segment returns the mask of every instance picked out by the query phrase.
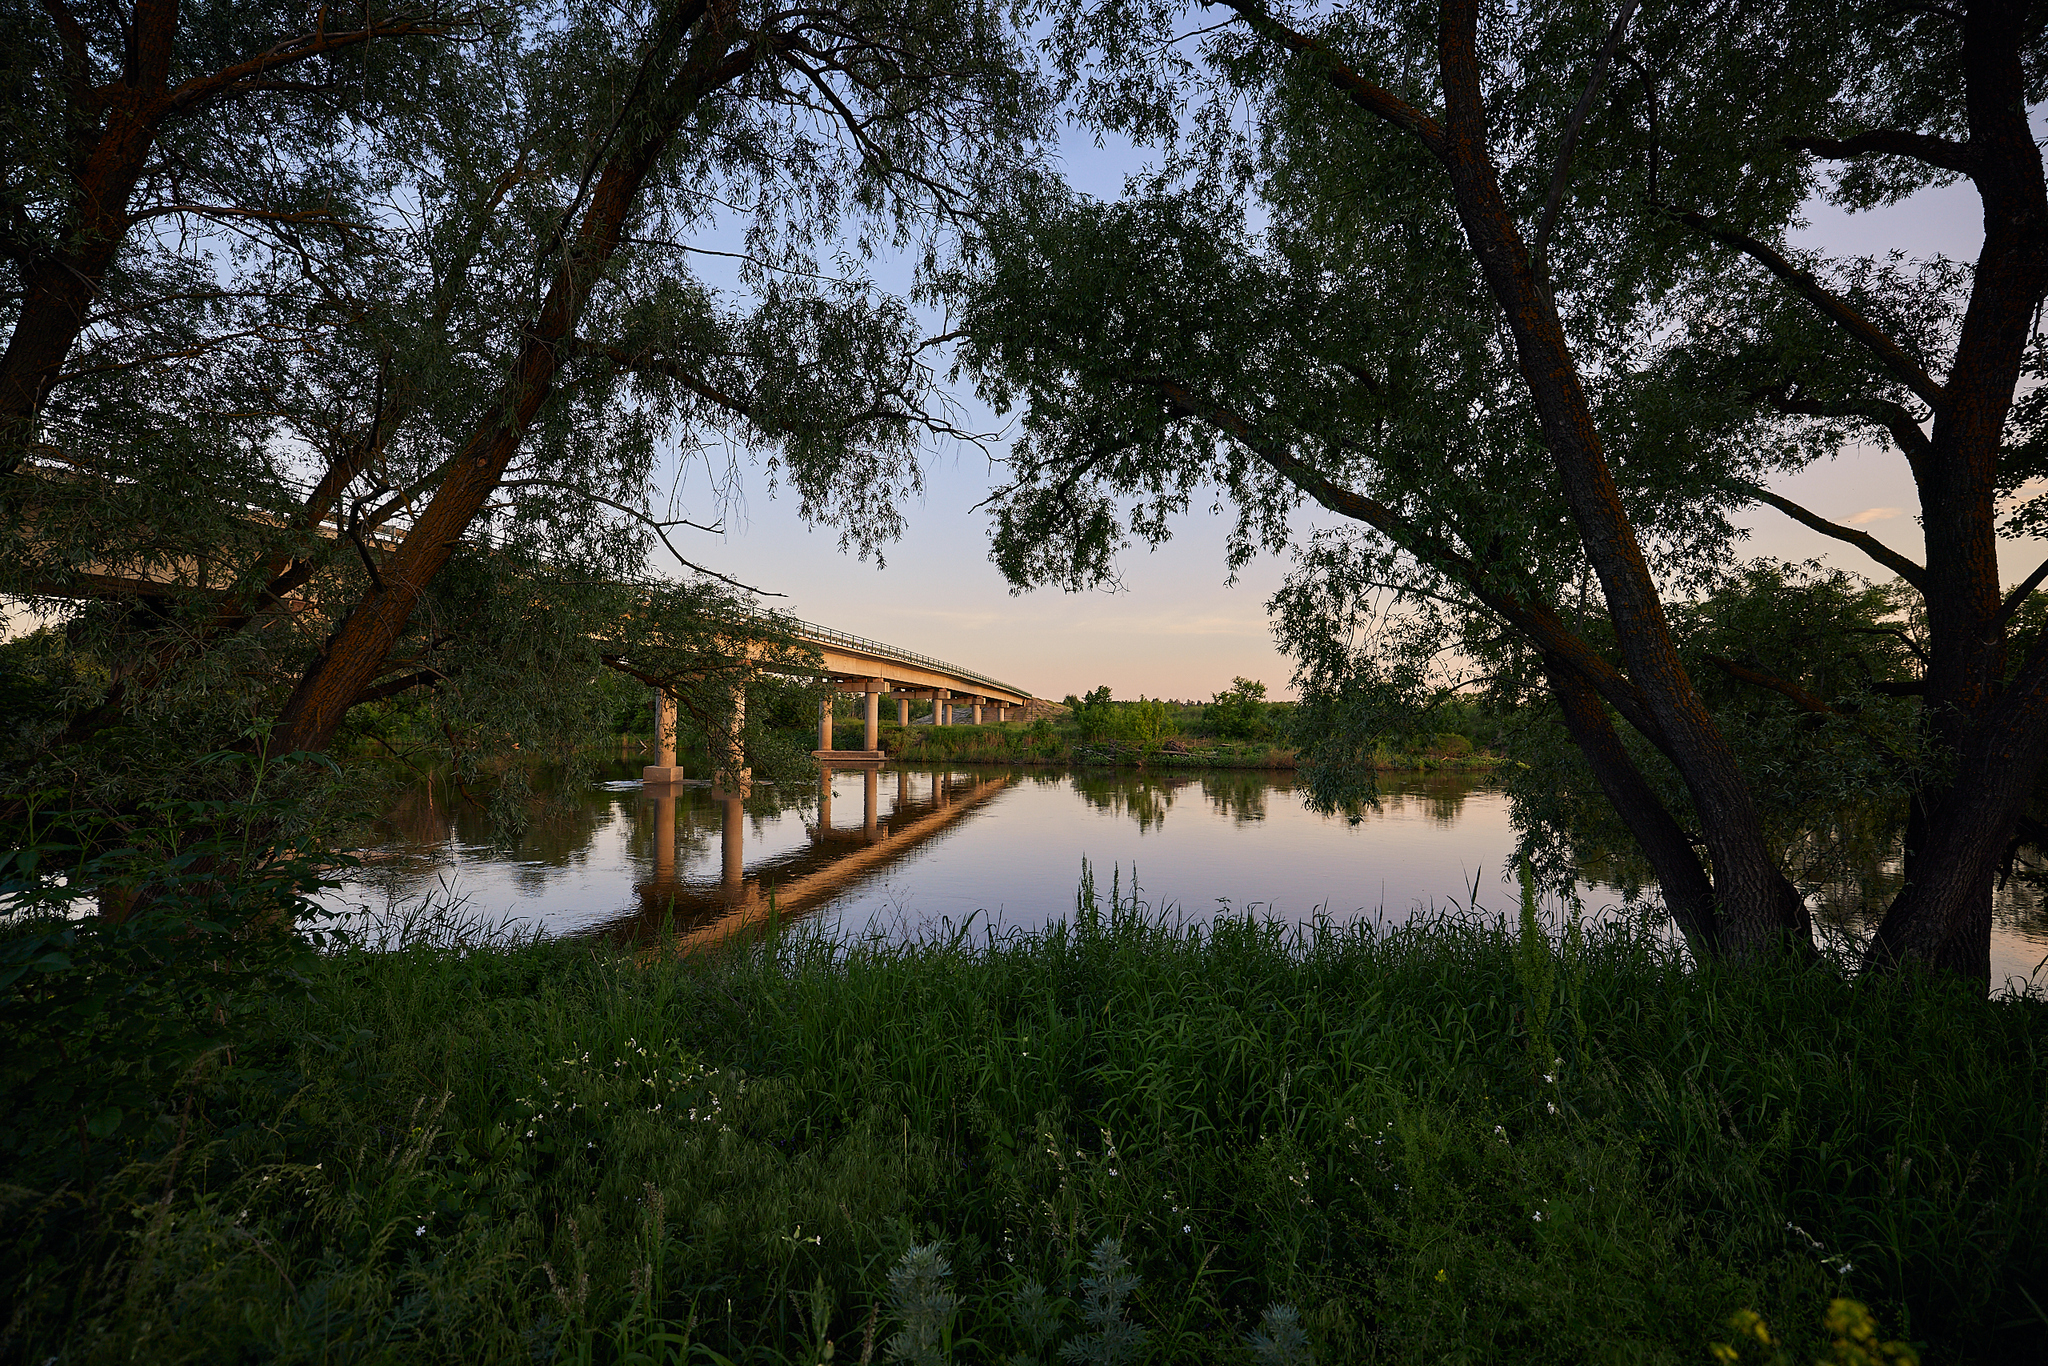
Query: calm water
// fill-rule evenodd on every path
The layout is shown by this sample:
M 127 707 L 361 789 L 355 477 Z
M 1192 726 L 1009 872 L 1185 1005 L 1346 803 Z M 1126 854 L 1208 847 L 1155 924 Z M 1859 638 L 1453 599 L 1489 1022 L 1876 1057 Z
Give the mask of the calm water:
M 1424 907 L 1477 902 L 1491 911 L 1513 908 L 1513 835 L 1506 796 L 1465 774 L 1387 780 L 1380 810 L 1355 825 L 1306 810 L 1289 772 L 1052 772 L 1024 768 L 891 768 L 838 770 L 812 787 L 758 787 L 742 801 L 697 784 L 647 790 L 633 777 L 597 783 L 554 808 L 512 848 L 493 845 L 485 813 L 431 782 L 409 791 L 389 818 L 390 842 L 363 852 L 367 865 L 327 899 L 338 909 L 379 910 L 431 897 L 460 897 L 468 914 L 527 923 L 554 934 L 660 935 L 664 928 L 688 941 L 716 938 L 764 919 L 771 892 L 780 915 L 821 919 L 839 933 L 905 933 L 979 917 L 1029 929 L 1071 914 L 1083 859 L 1092 864 L 1105 899 L 1113 869 L 1127 892 L 1134 875 L 1150 908 L 1200 919 L 1225 908 L 1289 920 L 1401 919 Z M 2048 924 L 2038 891 L 2001 893 L 1992 976 L 2028 976 L 2048 951 Z M 1580 893 L 1595 910 L 1620 901 L 1612 888 L 1586 883 Z

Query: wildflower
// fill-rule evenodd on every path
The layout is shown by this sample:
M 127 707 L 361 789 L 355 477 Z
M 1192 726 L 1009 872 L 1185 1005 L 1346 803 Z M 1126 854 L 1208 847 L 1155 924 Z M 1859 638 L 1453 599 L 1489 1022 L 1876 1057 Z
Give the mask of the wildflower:
M 1557 1115 L 1558 1109 L 1554 1103 L 1546 1101 L 1546 1106 L 1547 1112 L 1551 1115 Z
M 415 1234 L 416 1236 L 423 1236 L 426 1230 L 426 1225 L 421 1225 L 416 1227 Z
M 1544 1221 L 1545 1217 L 1542 1211 L 1532 1212 L 1532 1220 L 1539 1223 Z
M 1447 1273 L 1446 1269 L 1440 1268 L 1434 1277 L 1437 1282 L 1442 1283 L 1447 1281 Z

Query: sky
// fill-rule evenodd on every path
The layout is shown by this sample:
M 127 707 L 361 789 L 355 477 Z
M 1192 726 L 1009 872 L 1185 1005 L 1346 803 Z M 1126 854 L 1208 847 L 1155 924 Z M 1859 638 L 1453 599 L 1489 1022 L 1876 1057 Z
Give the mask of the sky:
M 1290 696 L 1291 663 L 1272 642 L 1266 604 L 1289 568 L 1287 556 L 1260 555 L 1230 580 L 1224 552 L 1229 519 L 1201 505 L 1176 521 L 1173 540 L 1155 550 L 1135 546 L 1120 559 L 1120 589 L 1070 595 L 1048 588 L 1015 595 L 989 559 L 989 519 L 975 508 L 1002 474 L 984 452 L 948 446 L 924 453 L 924 494 L 904 509 L 908 532 L 875 562 L 841 551 L 835 531 L 805 524 L 790 493 L 774 491 L 759 461 L 745 462 L 738 498 L 722 510 L 706 504 L 706 479 L 682 479 L 680 512 L 698 520 L 720 519 L 722 535 L 682 532 L 677 547 L 692 560 L 773 595 L 771 604 L 804 619 L 934 656 L 1051 699 L 1107 684 L 1118 698 L 1206 699 L 1240 676 L 1263 681 L 1272 696 Z M 1834 255 L 1879 254 L 1892 248 L 1973 260 L 1981 238 L 1981 212 L 1971 187 L 1959 184 L 1923 192 L 1901 205 L 1853 216 L 1817 202 L 1806 210 L 1810 225 L 1794 239 Z M 1918 556 L 1915 494 L 1903 461 L 1890 451 L 1854 448 L 1777 484 L 1778 491 L 1822 515 L 1861 527 L 1890 545 Z M 1798 525 L 1771 509 L 1757 510 L 1741 554 L 1826 562 L 1884 578 L 1860 553 Z M 1101 147 L 1071 132 L 1060 149 L 1063 172 L 1082 191 L 1111 198 L 1148 157 L 1124 143 Z M 996 453 L 1011 428 L 966 394 L 962 426 L 998 433 Z M 2021 579 L 2048 546 L 2008 546 L 2006 582 Z M 1292 519 L 1300 534 L 1337 519 L 1310 507 Z M 657 551 L 656 572 L 675 568 Z
M 803 524 L 791 496 L 772 496 L 758 466 L 748 473 L 743 500 L 727 511 L 724 534 L 678 545 L 694 559 L 758 588 L 787 595 L 773 605 L 806 620 L 932 655 L 1053 699 L 1106 684 L 1118 698 L 1206 699 L 1239 676 L 1263 680 L 1272 696 L 1287 696 L 1292 665 L 1273 643 L 1265 603 L 1285 578 L 1287 558 L 1261 554 L 1229 584 L 1224 545 L 1230 519 L 1197 509 L 1177 521 L 1174 539 L 1156 551 L 1134 546 L 1120 561 L 1121 591 L 1069 595 L 1051 588 L 1015 595 L 988 557 L 989 518 L 975 509 L 1002 473 L 983 454 L 947 449 L 926 458 L 924 498 L 906 508 L 907 533 L 884 552 L 885 567 L 840 552 L 835 533 Z M 1810 224 L 1794 241 L 1839 255 L 1880 254 L 1892 248 L 1973 260 L 1981 240 L 1981 210 L 1971 187 L 1961 184 L 1928 190 L 1894 207 L 1851 216 L 1817 201 L 1806 211 Z M 1894 452 L 1865 446 L 1778 482 L 1777 491 L 1826 517 L 1855 525 L 1918 559 L 1917 501 L 1905 464 Z M 1749 519 L 1743 558 L 1817 559 L 1878 578 L 1890 577 L 1858 552 L 1764 508 Z M 1063 150 L 1068 178 L 1091 194 L 1113 195 L 1136 162 L 1128 148 L 1101 150 L 1071 137 Z M 2021 546 L 2005 566 L 2007 582 L 2019 580 L 2032 566 Z M 1339 520 L 1317 509 L 1296 515 L 1298 531 Z M 968 401 L 995 430 L 1001 423 Z

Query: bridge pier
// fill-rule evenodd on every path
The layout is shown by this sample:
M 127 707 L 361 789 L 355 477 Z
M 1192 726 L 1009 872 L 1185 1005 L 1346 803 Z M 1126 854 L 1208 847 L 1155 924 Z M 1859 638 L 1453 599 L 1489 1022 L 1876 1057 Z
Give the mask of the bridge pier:
M 983 724 L 984 699 L 976 696 L 972 705 L 972 724 L 979 726 Z
M 819 746 L 812 755 L 821 761 L 843 765 L 881 761 L 886 757 L 879 744 L 880 719 L 879 706 L 880 693 L 888 691 L 888 682 L 882 677 L 868 677 L 855 680 L 834 679 L 834 689 L 820 705 Z M 842 750 L 835 748 L 833 734 L 833 710 L 841 683 L 856 683 L 864 698 L 864 746 L 858 750 Z
M 947 689 L 934 688 L 932 692 L 933 702 L 933 722 L 934 726 L 951 724 L 951 692 Z
M 657 687 L 654 691 L 655 730 L 657 751 L 656 762 L 643 768 L 643 784 L 672 784 L 684 780 L 684 770 L 677 766 L 676 739 L 676 706 L 673 698 L 666 688 Z
M 724 762 L 720 766 L 715 780 L 719 786 L 728 786 L 737 795 L 744 795 L 750 786 L 751 772 L 745 763 L 743 735 L 745 723 L 745 695 L 743 689 L 735 689 L 732 708 L 729 715 L 730 733 L 725 738 Z
M 910 725 L 910 701 L 908 696 L 899 693 L 896 698 L 898 709 L 898 726 L 906 728 Z

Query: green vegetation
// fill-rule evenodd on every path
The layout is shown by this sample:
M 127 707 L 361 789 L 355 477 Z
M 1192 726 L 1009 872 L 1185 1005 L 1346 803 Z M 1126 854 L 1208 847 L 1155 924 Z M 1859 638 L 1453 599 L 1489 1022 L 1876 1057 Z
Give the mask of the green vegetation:
M 396 952 L 351 947 L 303 962 L 301 988 L 276 994 L 160 1091 L 153 1124 L 16 1155 L 6 1181 L 5 1353 L 22 1360 L 794 1361 L 923 1359 L 1174 1360 L 1369 1360 L 1700 1362 L 1737 1314 L 1761 1315 L 1795 1361 L 1825 1356 L 1829 1300 L 1852 1296 L 1933 1361 L 2029 1359 L 2047 1327 L 2022 1293 L 2046 1274 L 2048 1002 L 1986 999 L 1933 981 L 1852 984 L 1826 969 L 1688 970 L 1653 927 L 1620 922 L 1553 939 L 1481 917 L 1305 933 L 1230 918 L 1197 928 L 1146 917 L 1113 887 L 1105 910 L 1085 873 L 1075 920 L 1042 935 L 838 946 L 792 933 L 687 961 L 579 943 L 488 944 L 423 923 Z
M 1444 688 L 1478 680 L 1542 718 L 1544 748 L 1574 751 L 1563 788 L 1612 809 L 1696 954 L 1738 957 L 1812 950 L 1798 864 L 1816 831 L 1774 819 L 1797 805 L 1883 804 L 1911 877 L 1895 888 L 1869 957 L 1879 971 L 1911 958 L 1989 984 L 1989 901 L 2019 842 L 2040 838 L 2035 785 L 2048 751 L 2048 653 L 2027 611 L 2041 583 L 2029 537 L 2048 524 L 2042 306 L 2048 285 L 2048 183 L 2027 111 L 2048 97 L 2048 31 L 2033 8 L 1987 0 L 1907 13 L 1888 0 L 1765 0 L 1708 23 L 1690 3 L 1498 5 L 1459 0 L 1276 6 L 1249 0 L 1118 5 L 1046 0 L 1046 48 L 1072 118 L 1092 133 L 1156 147 L 1155 174 L 1130 177 L 1115 197 L 1048 176 L 989 212 L 955 312 L 964 371 L 1020 420 L 991 509 L 995 560 L 1015 587 L 1115 585 L 1128 547 L 1161 544 L 1203 506 L 1232 519 L 1225 560 L 1233 571 L 1259 550 L 1294 552 L 1288 583 L 1268 603 L 1303 706 L 1326 724 L 1300 756 L 1312 797 L 1331 810 L 1371 795 L 1374 751 L 1388 726 Z M 1869 237 L 1839 256 L 1802 229 L 1814 218 L 1890 205 L 1949 184 L 2001 225 L 1949 247 Z M 1785 498 L 1786 477 L 1837 458 L 1912 486 L 1907 540 L 1883 540 Z M 1802 566 L 1743 563 L 1740 527 L 1784 514 L 1882 577 L 1818 594 Z M 1863 633 L 1802 634 L 1874 612 Z M 1313 502 L 1321 527 L 1297 537 L 1293 513 Z
M 1302 719 L 1292 703 L 1264 701 L 1264 684 L 1241 678 L 1206 705 L 1140 697 L 1136 702 L 1117 702 L 1107 685 L 1065 700 L 1066 715 L 1004 725 L 883 727 L 882 745 L 891 756 L 908 761 L 1286 769 L 1296 768 Z M 1489 768 L 1500 761 L 1492 749 L 1503 730 L 1503 719 L 1477 699 L 1453 694 L 1411 718 L 1408 727 L 1387 729 L 1367 751 L 1367 761 L 1375 771 L 1422 771 L 1443 768 Z

